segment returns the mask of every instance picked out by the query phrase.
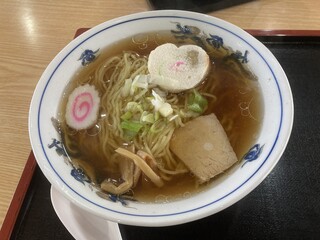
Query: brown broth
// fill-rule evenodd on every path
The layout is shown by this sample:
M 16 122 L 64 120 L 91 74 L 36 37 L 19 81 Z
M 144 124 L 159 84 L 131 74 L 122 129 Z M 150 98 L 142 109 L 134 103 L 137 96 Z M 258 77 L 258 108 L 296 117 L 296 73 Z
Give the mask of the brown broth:
M 223 126 L 229 138 L 231 144 L 238 158 L 241 159 L 242 157 L 255 142 L 260 130 L 263 114 L 263 102 L 259 83 L 254 78 L 250 79 L 241 79 L 243 75 L 248 76 L 246 69 L 240 67 L 240 73 L 230 69 L 230 65 L 235 65 L 234 61 L 226 60 L 225 56 L 220 52 L 213 51 L 208 54 L 213 63 L 211 67 L 210 72 L 202 85 L 216 83 L 211 93 L 217 96 L 217 101 L 211 103 L 208 97 L 209 107 L 205 114 L 215 113 Z M 111 47 L 100 51 L 99 55 L 95 61 L 84 67 L 79 71 L 66 89 L 65 96 L 69 95 L 70 91 L 74 89 L 77 85 L 77 79 L 88 78 L 90 70 L 100 65 L 107 58 L 120 54 L 123 50 L 136 52 L 142 56 L 146 56 L 158 45 L 168 42 L 179 44 L 175 38 L 169 33 L 165 32 L 163 33 L 151 33 L 137 36 L 117 42 Z M 196 179 L 189 173 L 175 177 L 161 188 L 157 188 L 146 179 L 141 177 L 139 184 L 133 190 L 135 198 L 141 201 L 151 202 L 160 201 L 164 202 L 179 198 L 188 196 L 202 190 L 207 184 L 197 188 Z M 104 171 L 105 167 L 99 153 L 92 155 L 84 156 L 87 160 L 96 171 L 98 182 L 106 177 L 108 171 Z M 61 104 L 60 117 L 64 115 L 65 107 L 68 97 L 64 97 Z M 91 144 L 95 144 L 97 138 L 89 136 Z M 230 119 L 234 120 L 230 129 Z M 92 161 L 92 159 L 98 159 L 98 161 Z

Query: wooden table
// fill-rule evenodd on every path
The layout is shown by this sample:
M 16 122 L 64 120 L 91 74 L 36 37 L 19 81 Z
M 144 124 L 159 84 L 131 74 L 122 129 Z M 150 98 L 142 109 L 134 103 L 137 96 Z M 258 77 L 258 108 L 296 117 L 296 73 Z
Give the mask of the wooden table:
M 0 38 L 1 53 L 0 70 L 0 202 L 0 227 L 2 224 L 25 165 L 31 149 L 28 133 L 28 110 L 33 91 L 41 74 L 51 60 L 73 37 L 76 29 L 83 27 L 92 27 L 104 21 L 120 16 L 137 12 L 151 10 L 146 0 L 111 0 L 73 1 L 69 0 L 53 1 L 41 1 L 31 0 L 27 1 L 3 0 L 0 6 L 0 27 L 1 31 Z M 209 14 L 231 22 L 245 29 L 277 30 L 282 29 L 297 30 L 320 30 L 320 0 L 256 0 L 248 3 L 217 11 L 208 13 Z

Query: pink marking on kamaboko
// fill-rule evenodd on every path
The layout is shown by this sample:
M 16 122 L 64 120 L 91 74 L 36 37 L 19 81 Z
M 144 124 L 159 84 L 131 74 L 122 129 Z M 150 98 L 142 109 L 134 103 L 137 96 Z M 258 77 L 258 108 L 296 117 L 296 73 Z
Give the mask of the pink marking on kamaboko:
M 178 61 L 174 64 L 178 67 L 181 65 L 185 64 L 186 63 L 182 61 Z
M 91 111 L 93 106 L 93 99 L 92 95 L 88 92 L 84 92 L 80 94 L 79 94 L 75 99 L 72 106 L 72 115 L 75 121 L 80 122 L 81 122 L 87 118 Z
M 99 106 L 100 100 L 99 93 L 93 85 L 85 84 L 85 85 L 76 87 L 69 96 L 66 108 L 66 115 L 65 113 L 66 123 L 72 128 L 78 130 L 86 129 L 91 127 L 97 122 L 98 118 Z
M 177 71 L 181 70 L 180 66 L 187 64 L 183 61 L 176 61 L 171 67 L 171 69 Z

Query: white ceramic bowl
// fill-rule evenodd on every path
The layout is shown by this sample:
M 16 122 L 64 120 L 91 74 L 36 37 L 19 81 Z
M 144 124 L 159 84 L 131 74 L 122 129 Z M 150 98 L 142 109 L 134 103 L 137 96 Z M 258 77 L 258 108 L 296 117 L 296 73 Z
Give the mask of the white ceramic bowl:
M 259 185 L 279 160 L 286 146 L 291 132 L 293 121 L 293 102 L 290 87 L 286 75 L 276 59 L 265 46 L 243 30 L 222 20 L 206 15 L 191 12 L 169 10 L 165 11 L 153 11 L 140 13 L 122 17 L 103 23 L 89 30 L 72 41 L 54 58 L 44 72 L 36 88 L 31 103 L 29 121 L 29 133 L 32 146 L 37 162 L 44 174 L 54 187 L 75 204 L 87 211 L 106 219 L 129 225 L 156 226 L 174 225 L 198 219 L 216 213 L 238 201 Z M 262 89 L 264 104 L 264 116 L 262 129 L 255 146 L 248 151 L 247 165 L 239 164 L 230 174 L 223 177 L 209 189 L 192 197 L 163 204 L 130 202 L 128 206 L 124 206 L 120 203 L 98 197 L 90 183 L 81 180 L 81 174 L 75 175 L 76 171 L 72 166 L 65 161 L 64 156 L 58 154 L 61 146 L 59 142 L 60 137 L 51 123 L 51 118 L 57 115 L 59 101 L 69 80 L 81 66 L 79 58 L 85 50 L 95 50 L 104 48 L 120 39 L 142 33 L 163 30 L 177 30 L 184 34 L 186 25 L 196 27 L 201 30 L 200 34 L 219 36 L 223 40 L 223 44 L 243 54 L 248 51 L 248 65 L 257 77 Z

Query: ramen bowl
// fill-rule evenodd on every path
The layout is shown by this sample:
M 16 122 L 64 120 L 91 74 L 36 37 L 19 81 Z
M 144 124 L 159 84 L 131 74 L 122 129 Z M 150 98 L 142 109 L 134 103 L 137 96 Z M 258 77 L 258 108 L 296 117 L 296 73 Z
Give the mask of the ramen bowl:
M 185 11 L 165 10 L 144 12 L 118 18 L 103 23 L 87 31 L 70 42 L 50 63 L 39 80 L 32 99 L 29 116 L 29 133 L 33 151 L 38 164 L 42 171 L 53 187 L 73 203 L 87 212 L 108 220 L 130 225 L 147 226 L 164 226 L 180 224 L 199 219 L 216 213 L 235 203 L 248 194 L 264 180 L 279 160 L 286 147 L 291 132 L 293 121 L 293 102 L 290 88 L 286 75 L 277 60 L 265 46 L 245 31 L 234 25 L 219 19 L 207 15 Z M 94 184 L 81 168 L 77 167 L 67 158 L 61 137 L 54 123 L 59 111 L 59 102 L 65 91 L 67 84 L 80 69 L 87 66 L 99 56 L 100 50 L 113 45 L 125 38 L 134 38 L 136 43 L 143 48 L 146 42 L 145 33 L 167 31 L 182 41 L 187 40 L 199 45 L 203 44 L 214 49 L 224 48 L 233 49 L 233 55 L 241 66 L 251 69 L 260 85 L 263 103 L 261 107 L 263 116 L 260 130 L 256 135 L 252 144 L 248 146 L 246 152 L 232 169 L 207 186 L 203 191 L 171 200 L 166 199 L 160 203 L 156 201 L 152 202 L 134 201 L 103 192 Z

